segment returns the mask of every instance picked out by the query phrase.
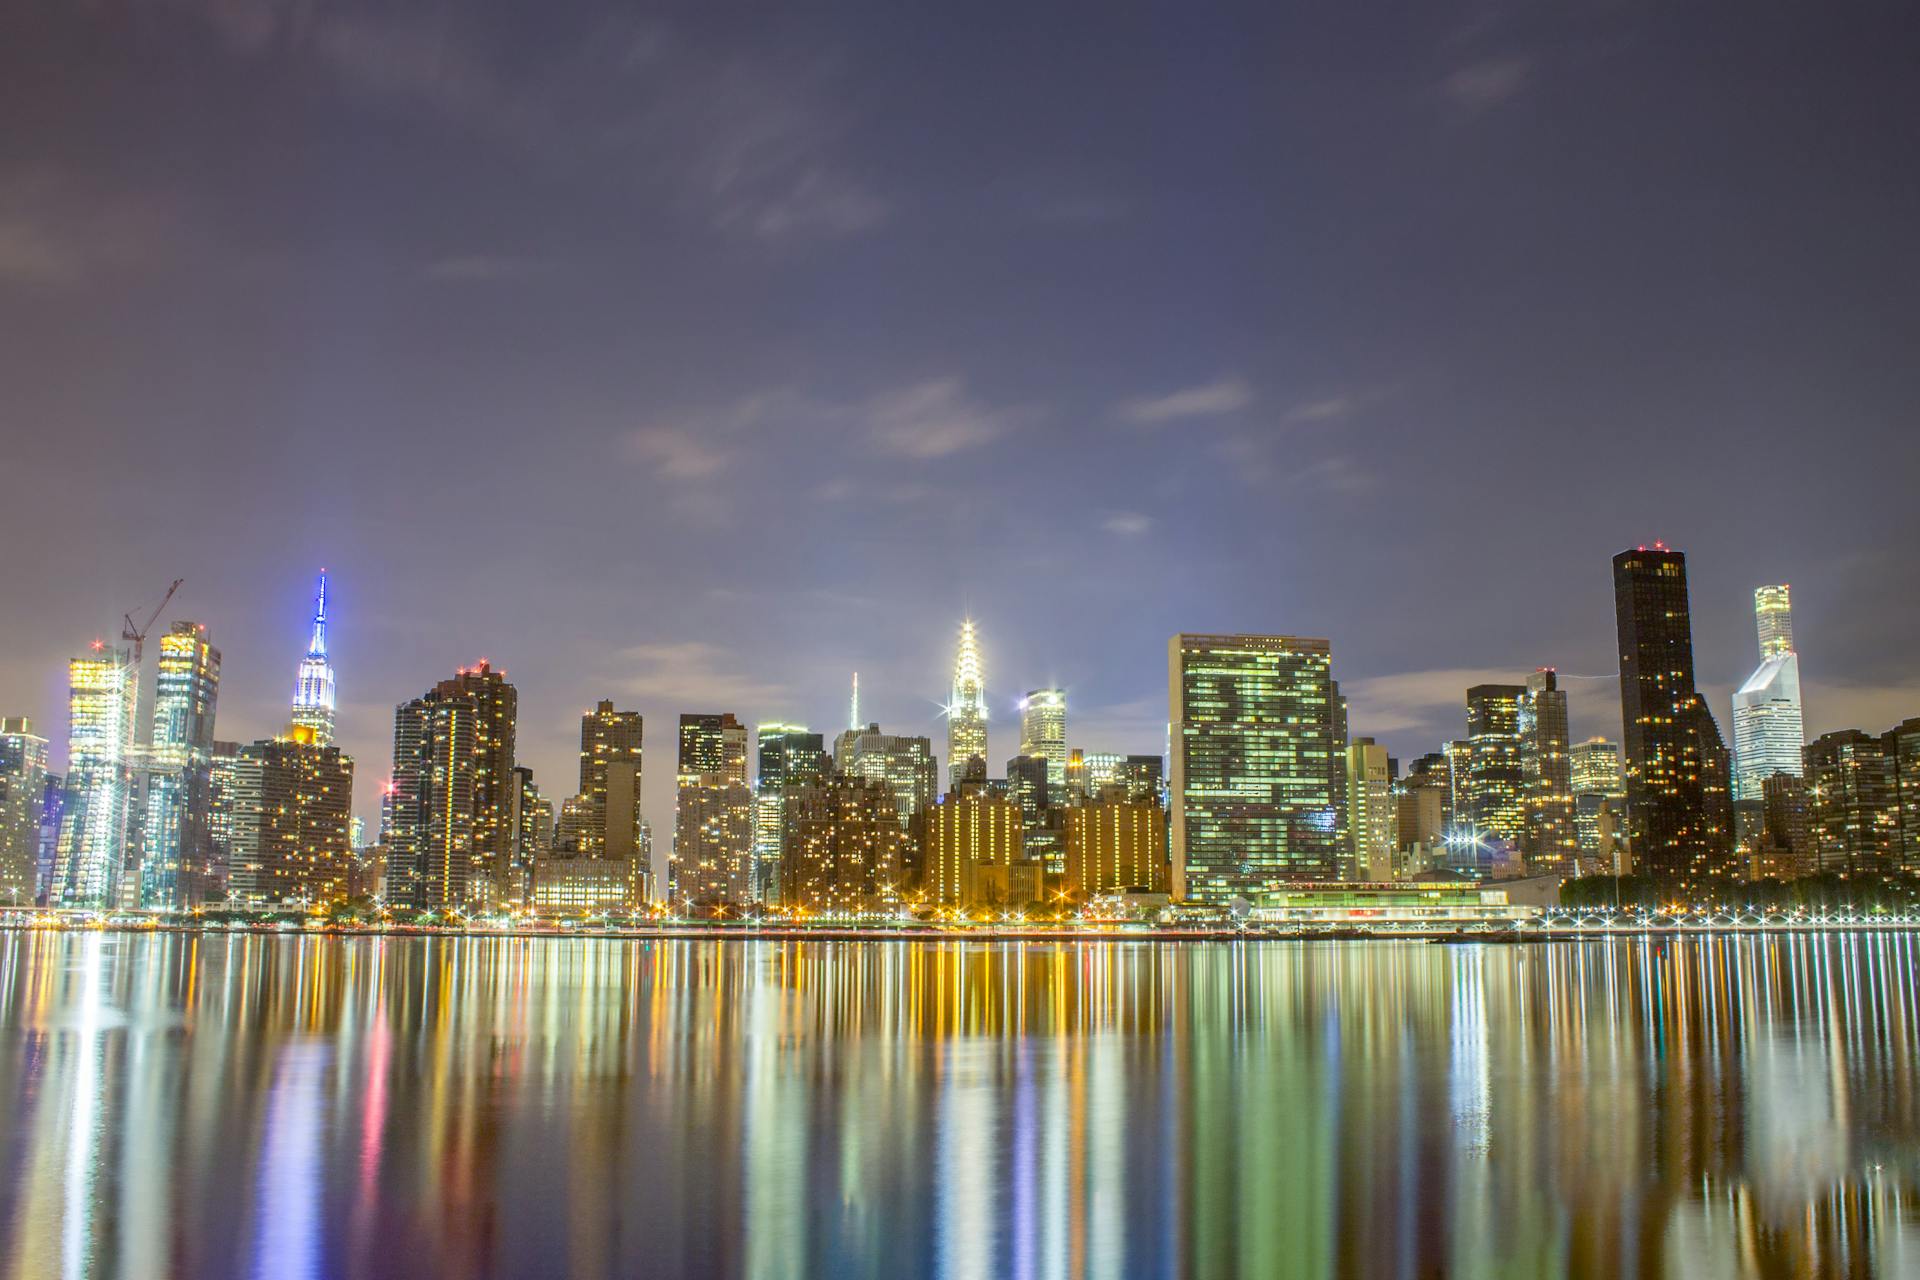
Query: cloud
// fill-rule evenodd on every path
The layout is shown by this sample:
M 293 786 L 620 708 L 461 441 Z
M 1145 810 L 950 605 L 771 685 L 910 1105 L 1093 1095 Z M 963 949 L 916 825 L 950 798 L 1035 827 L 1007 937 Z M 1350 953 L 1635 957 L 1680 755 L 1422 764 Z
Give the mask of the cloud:
M 1135 537 L 1144 535 L 1150 531 L 1153 523 L 1152 519 L 1144 514 L 1129 512 L 1114 514 L 1102 522 L 1101 527 L 1106 532 L 1120 536 Z
M 1333 421 L 1348 416 L 1356 407 L 1353 399 L 1345 394 L 1301 403 L 1287 410 L 1281 420 L 1288 425 L 1304 425 Z
M 967 396 L 962 380 L 956 377 L 934 378 L 873 397 L 863 409 L 870 437 L 883 451 L 924 461 L 938 459 L 988 444 L 1029 414 L 1025 410 L 988 408 Z
M 197 18 L 234 56 L 315 66 L 349 99 L 391 107 L 419 106 L 475 134 L 496 138 L 542 164 L 631 173 L 634 197 L 647 200 L 664 192 L 670 205 L 719 231 L 771 241 L 858 234 L 888 221 L 893 205 L 847 165 L 845 140 L 853 122 L 834 106 L 832 62 L 791 51 L 705 46 L 660 21 L 607 17 L 571 32 L 558 22 L 538 53 L 507 47 L 464 8 L 414 0 L 353 12 L 294 0 L 174 0 L 174 8 Z
M 780 711 L 788 705 L 791 692 L 783 685 L 759 680 L 738 671 L 732 655 L 716 646 L 701 642 L 634 645 L 619 652 L 615 682 L 621 691 L 633 697 L 668 702 L 680 708 L 703 708 L 760 716 Z
M 637 429 L 629 433 L 626 439 L 626 448 L 632 458 L 650 466 L 664 479 L 687 481 L 707 479 L 717 475 L 732 463 L 732 454 L 705 443 L 693 432 L 675 427 L 656 426 Z
M 1316 462 L 1294 474 L 1291 480 L 1297 487 L 1341 495 L 1354 495 L 1372 490 L 1377 482 L 1376 476 L 1361 467 L 1351 456 L 1335 455 Z
M 1349 729 L 1354 736 L 1375 736 L 1454 723 L 1457 727 L 1443 731 L 1447 737 L 1465 736 L 1465 690 L 1477 684 L 1523 684 L 1525 672 L 1493 669 L 1451 668 L 1395 674 L 1341 682 L 1341 692 L 1349 699 Z
M 1185 419 L 1219 416 L 1236 412 L 1249 406 L 1253 400 L 1252 390 L 1244 379 L 1233 375 L 1207 384 L 1187 388 L 1156 397 L 1139 397 L 1122 402 L 1115 411 L 1117 417 L 1135 425 L 1154 426 Z
M 1495 108 L 1521 93 L 1531 82 L 1534 66 L 1533 58 L 1523 55 L 1508 55 L 1482 59 L 1459 67 L 1444 78 L 1441 87 L 1444 96 L 1465 115 L 1474 116 Z

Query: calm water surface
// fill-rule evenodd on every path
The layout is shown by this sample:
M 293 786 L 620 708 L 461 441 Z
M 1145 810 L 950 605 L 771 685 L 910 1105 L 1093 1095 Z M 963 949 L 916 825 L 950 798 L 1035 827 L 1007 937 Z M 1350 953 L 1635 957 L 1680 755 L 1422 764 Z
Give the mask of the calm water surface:
M 1413 944 L 939 944 L 54 935 L 0 936 L 0 1274 L 15 1276 L 1191 1276 L 1920 1275 L 1920 941 L 1905 936 L 1478 947 Z

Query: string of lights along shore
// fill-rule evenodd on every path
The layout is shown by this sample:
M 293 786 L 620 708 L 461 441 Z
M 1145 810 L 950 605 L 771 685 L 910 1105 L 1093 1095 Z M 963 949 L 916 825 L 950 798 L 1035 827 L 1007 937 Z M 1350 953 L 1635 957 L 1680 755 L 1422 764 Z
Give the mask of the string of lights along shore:
M 65 774 L 51 772 L 49 739 L 24 717 L 0 720 L 0 903 L 98 911 L 376 911 L 390 918 L 465 920 L 486 914 L 740 919 L 979 918 L 974 913 L 1244 912 L 1287 899 L 1370 887 L 1496 884 L 1549 903 L 1568 885 L 1641 877 L 1675 896 L 1705 902 L 1746 882 L 1920 874 L 1920 719 L 1805 737 L 1789 587 L 1769 584 L 1753 591 L 1758 666 L 1732 697 L 1730 742 L 1695 682 L 1686 556 L 1657 542 L 1613 557 L 1622 736 L 1572 741 L 1566 691 L 1550 665 L 1515 682 L 1462 689 L 1463 735 L 1404 765 L 1350 720 L 1330 640 L 1285 634 L 1180 633 L 1169 640 L 1166 754 L 1073 746 L 1068 691 L 1044 686 L 1018 697 L 1017 747 L 993 770 L 986 633 L 972 618 L 960 623 L 946 701 L 945 790 L 933 739 L 862 722 L 857 674 L 839 731 L 749 718 L 751 707 L 684 711 L 673 733 L 675 806 L 656 826 L 642 810 L 643 715 L 604 699 L 579 719 L 579 767 L 571 795 L 515 758 L 520 699 L 506 672 L 486 661 L 431 679 L 396 704 L 376 832 L 353 817 L 353 789 L 368 773 L 337 746 L 327 573 L 321 571 L 285 722 L 224 740 L 215 731 L 222 656 L 205 621 L 172 619 L 158 637 L 150 707 L 141 706 L 146 642 L 181 583 L 143 625 L 127 616 L 119 647 L 99 640 L 69 662 Z

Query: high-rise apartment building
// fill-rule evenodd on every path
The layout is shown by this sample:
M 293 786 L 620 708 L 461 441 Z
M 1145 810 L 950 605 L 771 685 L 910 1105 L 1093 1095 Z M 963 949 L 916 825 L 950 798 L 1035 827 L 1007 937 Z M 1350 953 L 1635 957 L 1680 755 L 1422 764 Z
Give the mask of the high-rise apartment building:
M 126 855 L 129 813 L 130 763 L 134 755 L 134 725 L 139 673 L 128 651 L 108 650 L 97 642 L 90 653 L 70 660 L 68 761 L 50 901 L 57 905 L 100 908 L 114 904 Z
M 1622 551 L 1613 561 L 1621 671 L 1624 766 L 1631 853 L 1637 869 L 1656 878 L 1690 884 L 1724 879 L 1734 872 L 1730 769 L 1723 739 L 1695 685 L 1685 556 L 1658 543 L 1655 547 Z
M 34 903 L 38 891 L 40 830 L 47 787 L 49 740 L 34 733 L 31 721 L 25 717 L 0 719 L 0 904 L 23 905 Z
M 1342 857 L 1333 776 L 1342 769 L 1344 740 L 1336 742 L 1330 647 L 1326 640 L 1284 636 L 1180 634 L 1169 642 L 1171 780 L 1171 849 L 1174 896 L 1213 905 L 1259 894 L 1290 880 L 1332 880 L 1339 876 Z
M 1080 902 L 1097 895 L 1130 891 L 1167 892 L 1170 872 L 1167 841 L 1167 814 L 1156 799 L 1136 799 L 1117 785 L 1097 795 L 1087 803 L 1070 807 L 1065 813 L 1065 876 L 1067 892 Z
M 350 833 L 353 763 L 335 746 L 318 744 L 311 726 L 293 724 L 287 737 L 258 741 L 241 748 L 232 768 L 233 805 L 230 813 L 228 903 L 251 908 L 315 907 L 343 901 L 348 895 L 353 854 Z
M 512 875 L 516 837 L 511 816 L 514 802 L 517 720 L 517 689 L 484 659 L 474 667 L 460 669 L 454 678 L 439 682 L 434 695 L 441 701 L 467 700 L 474 707 L 474 737 L 472 839 L 476 880 L 468 888 L 477 903 L 486 905 L 505 900 Z
M 947 706 L 949 787 L 955 788 L 972 777 L 984 777 L 988 746 L 988 714 L 984 682 L 983 665 L 974 624 L 969 618 L 963 622 L 956 656 L 949 702 Z
M 780 882 L 784 867 L 785 797 L 788 787 L 821 779 L 830 772 L 823 734 L 808 732 L 804 725 L 764 721 L 756 729 L 757 772 L 755 780 L 754 863 L 757 880 L 753 896 L 756 901 L 786 901 Z M 857 674 L 853 701 L 857 707 Z M 887 792 L 890 814 L 893 793 Z
M 1893 761 L 1888 758 L 1886 739 L 1853 728 L 1824 734 L 1807 744 L 1803 757 L 1809 832 L 1815 870 L 1848 876 L 1884 872 L 1893 864 L 1898 840 L 1897 786 Z
M 1051 762 L 1042 756 L 1022 754 L 1006 761 L 1007 792 L 1021 807 L 1025 827 L 1030 832 L 1043 825 L 1054 802 L 1049 776 Z
M 782 904 L 814 914 L 850 914 L 876 911 L 901 900 L 907 835 L 898 822 L 892 792 L 884 782 L 811 770 L 795 777 L 784 787 L 782 861 L 778 879 Z
M 640 712 L 616 710 L 610 700 L 602 700 L 580 719 L 579 794 L 585 804 L 584 819 L 577 834 L 577 851 L 586 856 L 633 859 L 637 856 L 641 809 L 644 724 Z
M 1805 742 L 1797 654 L 1793 646 L 1788 586 L 1759 587 L 1754 594 L 1761 663 L 1733 696 L 1733 725 L 1735 760 L 1734 789 L 1736 803 L 1746 807 L 1762 804 L 1764 781 L 1777 772 L 1801 777 Z
M 336 700 L 335 678 L 328 654 L 327 619 L 327 572 L 322 568 L 319 578 L 307 650 L 297 666 L 295 691 L 292 702 L 291 724 L 294 728 L 308 730 L 315 744 L 323 747 L 333 743 Z
M 947 904 L 977 901 L 976 872 L 981 865 L 1007 866 L 1025 862 L 1023 821 L 1017 801 L 975 786 L 945 795 L 921 815 L 924 865 L 923 890 L 930 901 Z
M 1029 691 L 1021 702 L 1021 755 L 1046 759 L 1049 789 L 1055 796 L 1064 794 L 1067 755 L 1066 730 L 1067 698 L 1063 690 L 1050 688 Z
M 1386 749 L 1367 736 L 1351 740 L 1346 749 L 1348 825 L 1353 851 L 1352 880 L 1379 883 L 1395 879 L 1395 855 L 1398 846 L 1396 805 Z
M 883 734 L 878 724 L 870 724 L 860 732 L 843 735 L 836 765 L 839 773 L 886 783 L 893 798 L 902 829 L 908 829 L 916 817 L 935 801 L 938 795 L 937 767 L 929 737 Z
M 1479 835 L 1494 837 L 1521 848 L 1526 837 L 1528 792 L 1520 718 L 1525 686 L 1483 683 L 1467 690 L 1466 780 L 1467 818 Z
M 674 900 L 698 905 L 743 904 L 752 900 L 754 885 L 754 798 L 748 784 L 748 739 L 746 727 L 729 714 L 683 714 L 679 721 L 676 827 L 672 872 Z
M 1889 730 L 1883 739 L 1883 750 L 1893 783 L 1894 829 L 1891 850 L 1896 869 L 1911 874 L 1920 872 L 1920 718 L 1911 718 Z
M 210 828 L 212 752 L 221 655 L 208 641 L 204 626 L 180 620 L 161 639 L 156 673 L 151 737 L 145 760 L 146 779 L 139 865 L 138 902 L 146 909 L 179 910 L 212 894 L 213 851 Z
M 1566 693 L 1558 687 L 1556 671 L 1545 667 L 1529 675 L 1519 705 L 1519 727 L 1526 794 L 1526 830 L 1524 849 L 1529 859 L 1545 868 L 1571 868 L 1578 849 L 1571 770 L 1569 717 Z
M 396 708 L 388 844 L 387 896 L 395 905 L 425 911 L 470 910 L 489 899 L 493 868 L 492 847 L 476 843 L 476 777 L 479 766 L 479 709 L 473 698 L 444 693 L 444 685 Z

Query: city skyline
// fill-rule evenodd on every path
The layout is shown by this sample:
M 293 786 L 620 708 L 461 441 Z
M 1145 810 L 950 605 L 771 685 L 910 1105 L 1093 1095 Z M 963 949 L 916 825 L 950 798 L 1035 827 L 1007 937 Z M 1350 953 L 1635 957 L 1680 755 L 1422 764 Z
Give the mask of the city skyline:
M 1618 742 L 1621 732 L 1618 680 L 1613 674 L 1567 674 L 1545 665 L 1528 672 L 1503 672 L 1493 668 L 1465 668 L 1450 673 L 1425 673 L 1433 688 L 1421 687 L 1404 704 L 1403 677 L 1352 676 L 1345 669 L 1336 641 L 1333 676 L 1354 707 L 1348 715 L 1351 736 L 1381 740 L 1403 768 L 1421 755 L 1469 735 L 1468 713 L 1474 689 L 1445 690 L 1436 682 L 1448 674 L 1492 684 L 1491 676 L 1521 686 L 1538 671 L 1556 670 L 1559 679 L 1572 681 L 1571 738 L 1603 737 Z M 1127 705 L 1082 711 L 1068 688 L 1046 690 L 1064 696 L 1073 722 L 1067 741 L 1076 750 L 1116 752 L 1120 754 L 1164 754 L 1166 725 L 1163 714 L 1156 728 L 1150 707 Z M 546 794 L 553 795 L 555 786 L 565 787 L 578 758 L 577 717 L 558 760 L 554 759 L 540 707 L 533 707 L 517 718 L 521 764 L 532 766 Z M 384 734 L 377 728 L 372 739 L 379 749 L 365 752 L 344 732 L 339 744 L 350 759 L 375 762 L 362 767 L 362 786 L 354 796 L 354 814 L 375 831 L 380 817 L 379 781 L 392 753 L 392 718 L 395 703 L 384 707 Z M 299 722 L 299 689 L 292 700 L 282 698 L 278 725 L 236 725 L 231 690 L 234 665 L 230 654 L 221 677 L 223 714 L 214 731 L 220 739 L 246 741 L 283 735 Z M 989 738 L 988 776 L 1004 774 L 999 756 L 1018 754 L 1027 694 L 996 693 L 987 689 L 988 710 L 1000 709 L 998 738 Z M 947 738 L 951 723 L 939 698 L 927 698 L 928 716 L 920 725 L 878 720 L 883 732 L 931 737 L 943 791 L 948 783 Z M 1897 694 L 1889 694 L 1885 716 L 1845 722 L 1812 706 L 1806 713 L 1806 739 L 1809 743 L 1824 733 L 1853 728 L 1877 732 L 1907 718 Z M 664 821 L 670 831 L 677 796 L 671 771 L 651 774 L 645 782 L 641 805 L 649 821 Z M 305 631 L 310 637 L 301 649 L 303 668 L 313 653 L 312 633 L 324 627 L 322 645 L 331 651 L 335 616 L 314 617 L 327 609 L 324 598 L 335 591 L 327 570 L 320 570 L 320 601 L 309 593 Z M 1735 681 L 1722 688 L 1702 683 L 1702 693 L 1730 752 L 1733 747 Z M 61 704 L 47 713 L 26 712 L 36 724 L 64 726 L 50 736 L 50 770 L 56 774 L 65 771 L 65 689 L 61 689 Z M 683 714 L 669 690 L 632 709 L 669 725 Z M 914 707 L 914 694 L 874 697 L 871 688 L 861 714 L 877 705 Z M 1866 707 L 1880 698 L 1839 687 L 1838 707 Z M 148 658 L 140 705 L 151 706 L 155 695 L 156 664 Z M 976 644 L 991 633 L 970 616 L 961 628 L 963 637 Z M 822 690 L 803 700 L 786 698 L 781 705 L 825 705 L 829 692 Z M 1370 731 L 1366 717 L 1381 706 L 1389 711 L 1382 721 L 1390 727 Z M 888 661 L 877 647 L 867 666 L 897 669 L 900 659 Z M 458 663 L 460 672 L 492 665 L 486 658 Z M 735 712 L 749 724 L 767 717 L 752 708 Z M 173 622 L 183 609 L 177 604 L 159 620 L 161 630 Z M 1747 645 L 1752 646 L 1753 594 L 1748 595 Z M 517 686 L 525 685 L 518 673 L 503 666 L 497 669 Z M 953 631 L 949 628 L 946 662 L 954 662 Z M 751 688 L 755 673 L 739 673 L 743 688 Z M 1785 592 L 1785 584 L 1755 589 L 1764 592 Z M 820 721 L 796 722 L 788 727 L 810 728 Z M 591 715 L 596 698 L 576 715 Z M 1400 715 L 1403 709 L 1425 712 L 1418 717 Z M 1812 687 L 1834 689 L 1833 684 L 1814 681 Z M 849 714 L 842 694 L 841 719 Z M 1111 740 L 1132 733 L 1137 740 Z M 525 744 L 529 741 L 541 744 L 530 752 Z M 703 685 L 695 680 L 686 687 L 697 690 Z M 1432 741 L 1421 735 L 1431 725 Z M 1025 686 L 1017 677 L 1010 683 Z
M 1752 667 L 1751 590 L 1793 583 L 1808 733 L 1893 722 L 1920 700 L 1910 638 L 1920 631 L 1920 521 L 1900 482 L 1920 470 L 1915 313 L 1891 303 L 1914 277 L 1917 201 L 1900 124 L 1920 111 L 1902 43 L 1872 20 L 1759 22 L 1727 2 L 1585 13 L 1408 6 L 1394 16 L 1267 6 L 1216 24 L 1110 12 L 1098 41 L 1067 39 L 1004 6 L 931 16 L 904 34 L 897 14 L 793 11 L 764 26 L 703 9 L 634 25 L 566 0 L 529 14 L 401 0 L 376 19 L 334 8 L 178 0 L 127 23 L 90 6 L 27 6 L 0 41 L 0 92 L 17 129 L 0 150 L 0 370 L 9 397 L 0 532 L 21 554 L 0 567 L 3 713 L 60 723 L 65 659 L 184 576 L 173 615 L 207 622 L 225 653 L 220 717 L 246 739 L 277 730 L 325 564 L 342 747 L 376 773 L 393 704 L 485 657 L 521 686 L 526 757 L 543 779 L 565 777 L 578 717 L 606 697 L 655 721 L 709 708 L 834 730 L 858 669 L 866 721 L 937 740 L 957 619 L 981 621 L 996 742 L 1025 689 L 1065 687 L 1077 743 L 1121 752 L 1162 748 L 1163 643 L 1175 632 L 1282 632 L 1330 638 L 1355 728 L 1407 759 L 1461 734 L 1460 691 L 1553 665 L 1565 676 L 1576 737 L 1619 731 L 1584 675 L 1615 670 L 1604 557 L 1656 537 L 1690 552 L 1700 681 L 1717 718 Z

